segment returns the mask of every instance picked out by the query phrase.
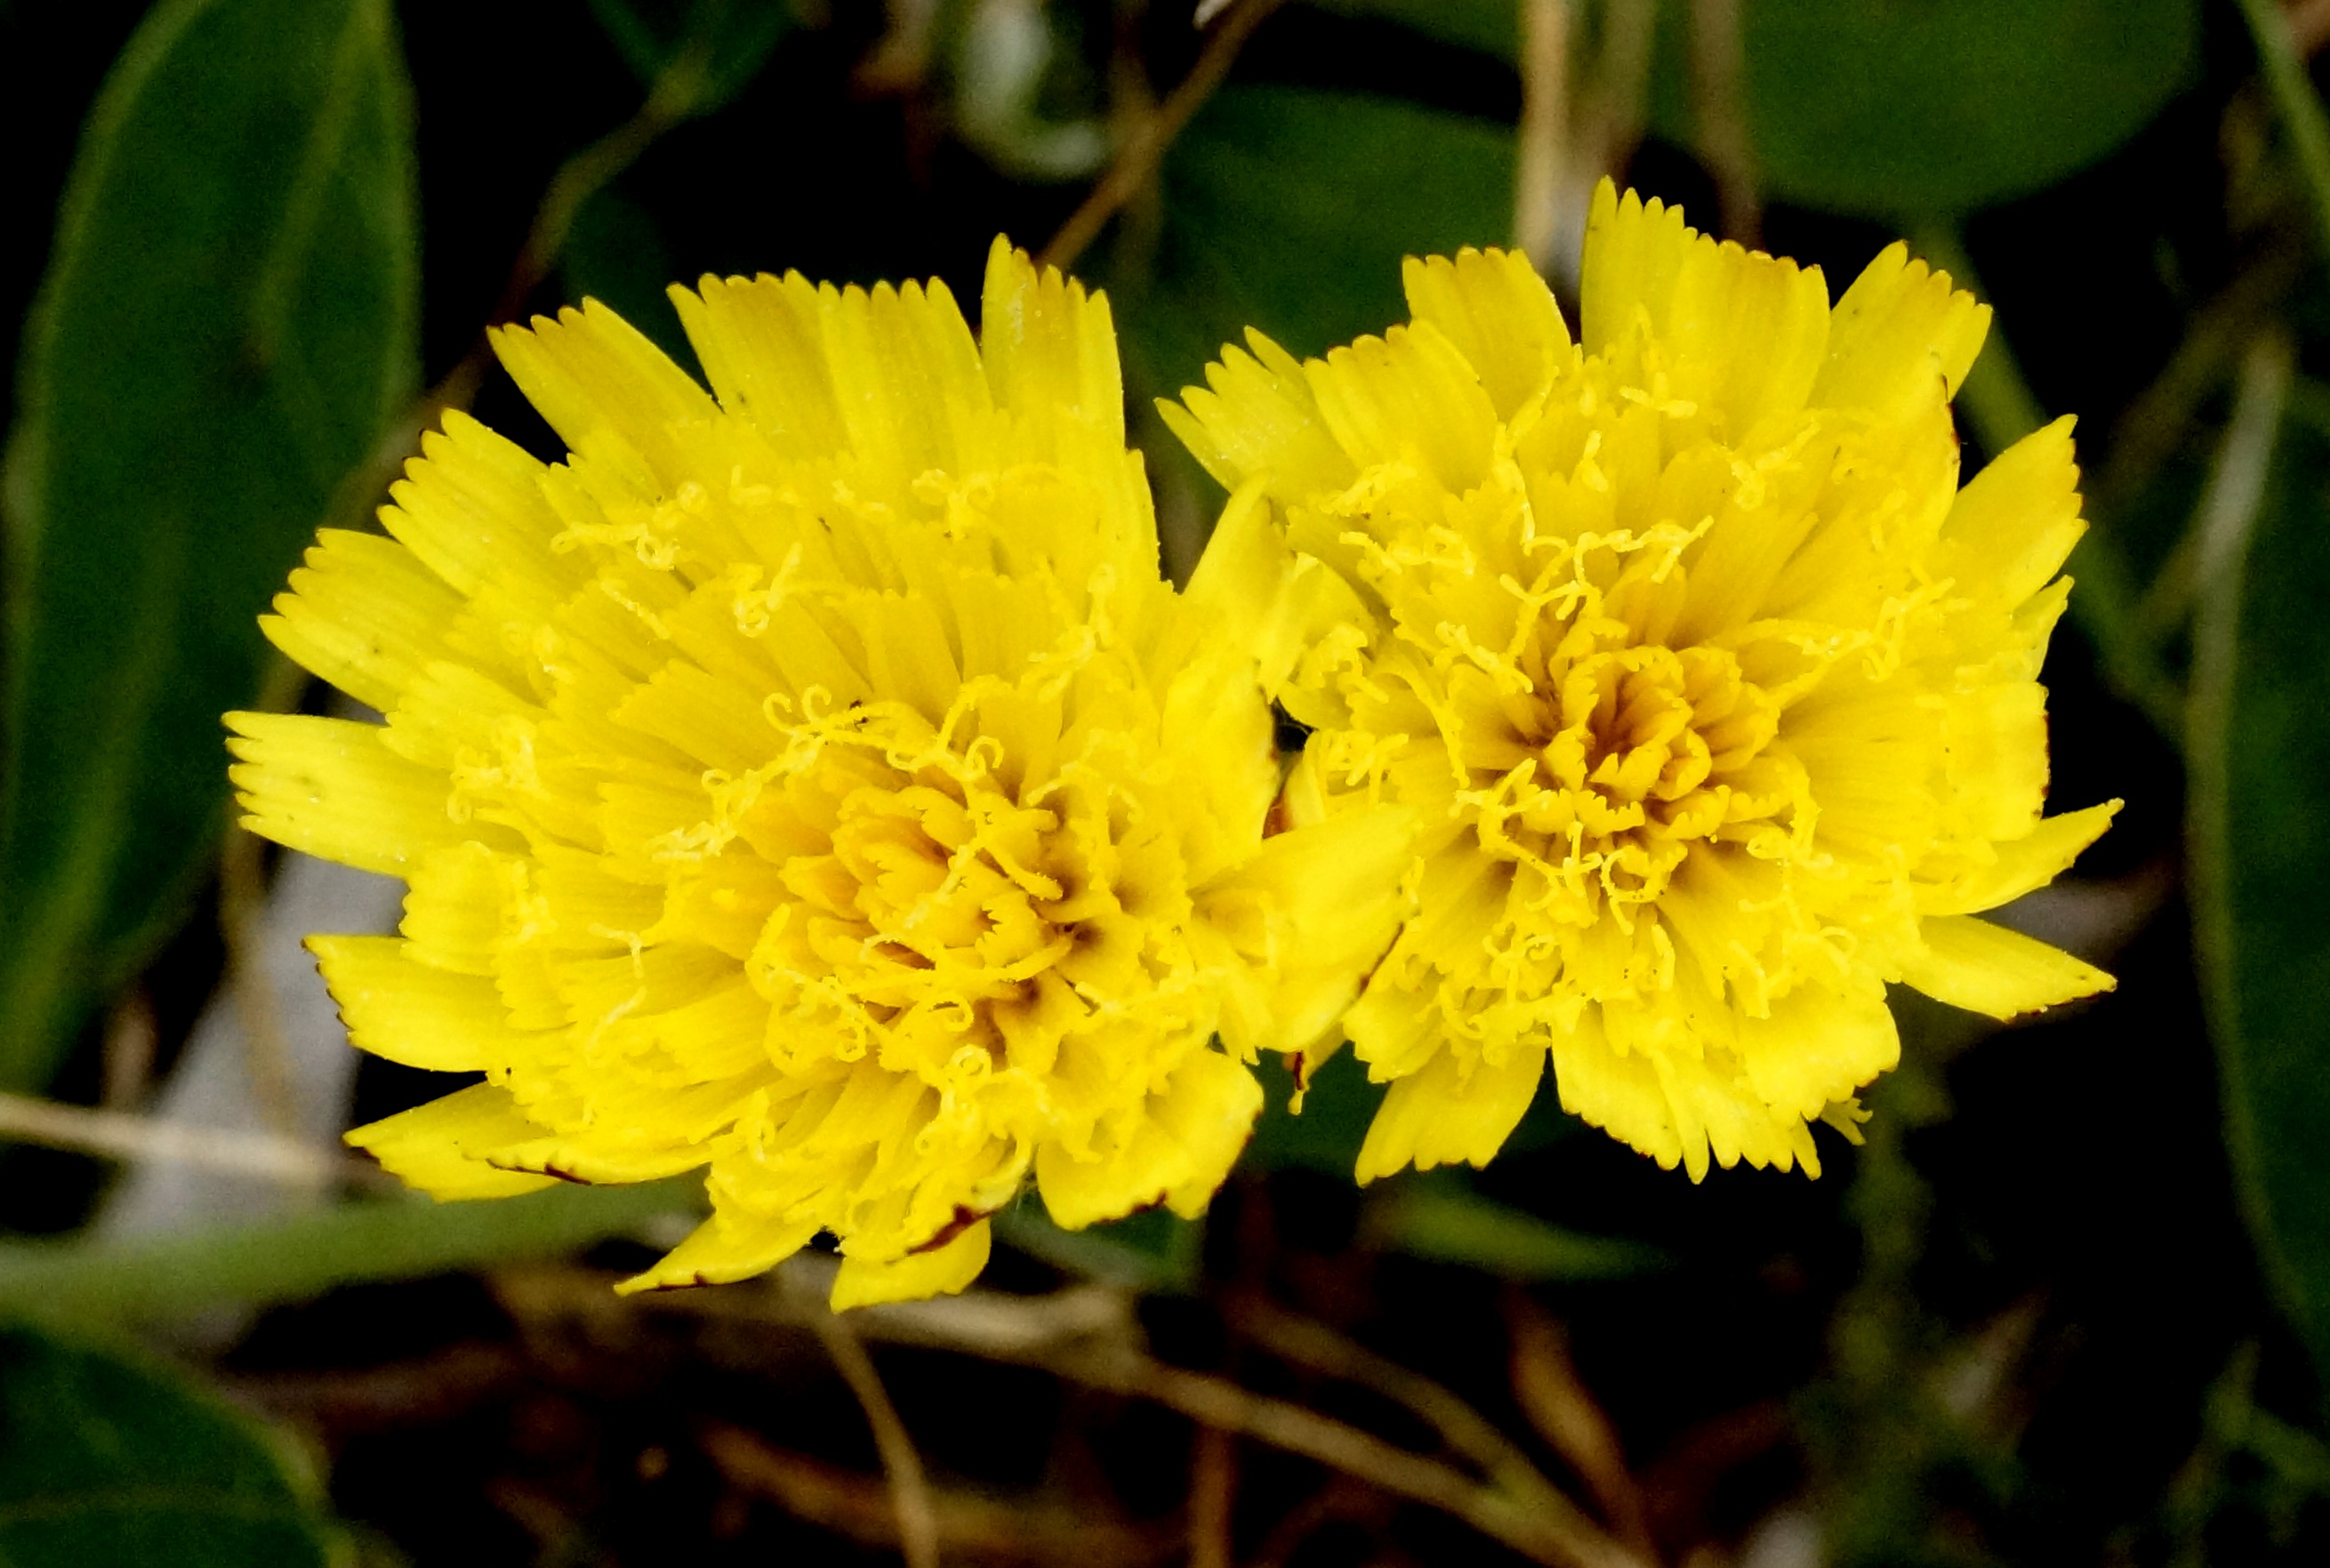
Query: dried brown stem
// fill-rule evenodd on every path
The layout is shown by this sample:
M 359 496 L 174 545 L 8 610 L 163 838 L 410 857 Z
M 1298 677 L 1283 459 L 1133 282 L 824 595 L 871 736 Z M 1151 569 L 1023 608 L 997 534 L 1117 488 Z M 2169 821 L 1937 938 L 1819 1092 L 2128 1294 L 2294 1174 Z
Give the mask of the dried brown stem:
M 1176 1554 L 1171 1538 L 1039 1499 L 1004 1501 L 971 1492 L 941 1487 L 933 1491 L 933 1506 L 939 1544 L 945 1552 L 984 1562 L 1087 1565 L 1095 1563 L 1134 1564 L 1170 1560 Z M 729 1484 L 746 1494 L 772 1502 L 791 1515 L 873 1547 L 897 1547 L 896 1520 L 882 1481 L 771 1444 L 753 1431 L 723 1423 L 708 1423 L 698 1431 L 703 1449 Z
M 1347 1339 L 1323 1325 L 1257 1299 L 1247 1299 L 1233 1310 L 1234 1322 L 1252 1341 L 1287 1361 L 1373 1391 L 1406 1407 L 1432 1426 L 1451 1449 L 1477 1466 L 1492 1485 L 1543 1523 L 1548 1532 L 1568 1539 L 1569 1561 L 1615 1563 L 1631 1560 L 1580 1508 L 1551 1484 L 1502 1431 L 1441 1384 Z
M 938 1568 L 938 1532 L 928 1482 L 919 1456 L 871 1361 L 852 1327 L 838 1316 L 828 1311 L 805 1314 L 867 1419 L 886 1474 L 901 1552 L 908 1568 Z
M 1238 52 L 1254 29 L 1284 0 L 1237 0 L 1211 23 L 1207 38 L 1189 74 L 1135 129 L 1099 182 L 1044 248 L 1039 261 L 1066 271 L 1096 240 L 1113 216 L 1153 178 L 1172 141 L 1226 77 Z
M 1191 1476 L 1188 1510 L 1188 1568 L 1233 1568 L 1232 1514 L 1236 1478 L 1236 1440 L 1230 1432 L 1210 1426 L 1199 1426 L 1192 1444 Z
M 2330 0 L 2286 0 L 2285 10 L 2293 43 L 2300 57 L 2311 57 L 2330 41 Z
M 265 1126 L 279 1138 L 303 1142 L 291 1082 L 292 1048 L 283 1028 L 278 997 L 257 957 L 258 928 L 267 893 L 262 864 L 263 841 L 238 825 L 227 832 L 220 858 L 219 926 L 226 955 L 226 974 L 242 1035 L 242 1059 L 253 1102 Z M 279 698 L 284 710 L 297 698 L 295 683 L 290 693 L 270 690 L 265 697 Z M 279 663 L 274 674 L 297 668 Z
M 1558 211 L 1565 160 L 1568 152 L 1570 105 L 1568 89 L 1570 9 L 1567 0 L 1524 0 L 1522 13 L 1522 59 L 1523 102 L 1517 144 L 1514 240 L 1542 275 L 1550 275 L 1558 230 Z
M 1740 19 L 1741 0 L 1691 0 L 1691 78 L 1699 147 L 1716 179 L 1724 236 L 1752 249 L 1760 243 L 1762 213 L 1744 106 L 1744 53 Z
M 326 1187 L 346 1183 L 374 1183 L 385 1179 L 376 1167 L 282 1137 L 236 1129 L 190 1126 L 119 1112 L 98 1110 L 14 1095 L 0 1095 L 0 1138 L 114 1159 L 154 1161 L 270 1180 L 294 1186 Z
M 1167 1365 L 1146 1354 L 1125 1297 L 1094 1287 L 1078 1287 L 1044 1297 L 1018 1297 L 978 1290 L 951 1298 L 857 1309 L 849 1326 L 866 1340 L 918 1345 L 1037 1368 L 1091 1388 L 1164 1405 L 1199 1423 L 1304 1457 L 1391 1495 L 1445 1511 L 1531 1561 L 1564 1568 L 1643 1568 L 1558 1492 L 1558 1507 L 1549 1513 L 1537 1497 L 1522 1497 L 1296 1404 L 1255 1394 L 1227 1380 Z M 575 1317 L 619 1330 L 637 1313 L 679 1313 L 717 1321 L 815 1327 L 835 1267 L 832 1259 L 802 1255 L 784 1265 L 771 1283 L 616 1298 L 608 1292 L 606 1277 L 571 1269 L 511 1270 L 496 1281 L 504 1306 L 520 1321 Z
M 1586 1484 L 1606 1520 L 1634 1552 L 1647 1560 L 1656 1560 L 1643 1496 L 1627 1464 L 1615 1430 L 1577 1373 L 1561 1326 L 1517 1287 L 1506 1296 L 1506 1314 L 1511 1335 L 1511 1383 L 1517 1402 L 1538 1431 Z

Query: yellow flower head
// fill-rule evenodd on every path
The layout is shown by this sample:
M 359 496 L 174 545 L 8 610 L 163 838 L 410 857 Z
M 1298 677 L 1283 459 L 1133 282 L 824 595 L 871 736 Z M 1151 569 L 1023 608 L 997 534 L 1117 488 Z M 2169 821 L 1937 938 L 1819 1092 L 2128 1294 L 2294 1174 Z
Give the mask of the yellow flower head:
M 497 335 L 502 362 L 572 451 L 547 467 L 472 421 L 450 415 L 381 512 L 390 537 L 327 531 L 264 625 L 279 648 L 386 716 L 386 724 L 232 714 L 245 824 L 287 845 L 408 880 L 402 936 L 312 940 L 356 1044 L 388 1059 L 484 1079 L 349 1136 L 408 1180 L 446 1199 L 516 1193 L 553 1181 L 633 1182 L 707 1165 L 713 1217 L 630 1288 L 735 1279 L 767 1269 L 825 1230 L 840 1239 L 837 1306 L 961 1288 L 987 1258 L 990 1215 L 1035 1177 L 1056 1220 L 1074 1227 L 1157 1202 L 1201 1209 L 1242 1147 L 1261 1098 L 1244 1060 L 1326 1033 L 1392 934 L 1406 824 L 1392 813 L 1264 838 L 1279 773 L 1254 648 L 1206 597 L 1160 582 L 1150 493 L 1124 440 L 1118 362 L 1106 303 L 997 242 L 978 345 L 944 287 L 837 290 L 789 275 L 672 291 L 715 396 L 601 305 Z M 1338 941 L 1298 941 L 1331 908 Z
M 1289 787 L 1293 821 L 1406 802 L 1424 821 L 1410 879 L 1421 906 L 1346 1019 L 1359 1054 L 1390 1088 L 1359 1159 L 1359 1177 L 1492 1155 L 1526 1109 L 1549 1056 L 1563 1107 L 1694 1179 L 1714 1160 L 1818 1170 L 1809 1120 L 1854 1126 L 1855 1092 L 1899 1059 L 1888 982 L 2002 1018 L 2109 987 L 2107 974 L 1974 915 L 2049 881 L 2104 829 L 2117 803 L 2041 821 L 2048 763 L 2041 659 L 2070 585 L 2054 574 L 2082 529 L 2068 419 L 2020 442 L 1961 490 L 1949 400 L 1979 349 L 1990 313 L 1895 244 L 1832 308 L 1821 273 L 1693 233 L 1679 210 L 1598 189 L 1584 252 L 1580 342 L 1522 257 L 1489 251 L 1407 263 L 1411 322 L 1302 365 L 1256 334 L 1166 414 L 1236 499 L 1215 546 L 1258 617 L 1302 649 L 1280 697 L 1316 733 Z

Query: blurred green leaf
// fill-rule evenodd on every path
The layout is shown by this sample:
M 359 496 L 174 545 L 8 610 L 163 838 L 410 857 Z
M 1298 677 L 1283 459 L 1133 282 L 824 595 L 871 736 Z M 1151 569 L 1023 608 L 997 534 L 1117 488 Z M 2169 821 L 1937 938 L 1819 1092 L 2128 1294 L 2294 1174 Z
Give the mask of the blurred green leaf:
M 2201 31 L 2199 0 L 1742 0 L 1740 21 L 1745 109 L 1757 178 L 1770 194 L 1797 204 L 1889 220 L 1953 215 L 2040 189 L 2103 157 L 2129 138 L 2199 75 Z M 1520 31 L 1514 0 L 1310 0 L 1322 9 L 1394 21 L 1435 40 L 1517 61 Z M 1695 142 L 1691 0 L 1644 0 L 1660 6 L 1656 70 L 1645 106 L 1659 134 L 1682 146 Z M 1590 41 L 1572 38 L 1572 64 L 1591 55 Z
M 2194 637 L 2193 688 L 2188 737 L 2191 785 L 2191 870 L 2202 969 L 2220 1060 L 2228 1138 L 2237 1178 L 2270 1277 L 2321 1371 L 2330 1375 L 2330 839 L 2322 786 L 2330 772 L 2330 640 L 2323 636 L 2322 606 L 2330 596 L 2330 434 L 2297 418 L 2285 422 L 2247 549 L 2204 583 Z
M 1506 1278 L 1535 1280 L 1588 1280 L 1627 1277 L 1663 1266 L 1668 1260 L 1662 1253 L 1642 1243 L 1572 1232 L 1472 1192 L 1461 1174 L 1411 1174 L 1396 1179 L 1369 1203 L 1364 1223 L 1367 1235 L 1378 1247 L 1425 1259 L 1473 1267 Z
M 1128 284 L 1122 326 L 1145 384 L 1167 394 L 1199 378 L 1204 365 L 1252 324 L 1298 354 L 1313 354 L 1407 318 L 1399 273 L 1401 257 L 1510 242 L 1513 183 L 1513 134 L 1510 128 L 1386 99 L 1279 86 L 1244 86 L 1217 92 L 1175 142 L 1163 167 L 1163 217 L 1150 287 Z
M 1520 54 L 1520 0 L 1309 0 L 1321 9 L 1350 15 L 1393 21 L 1441 42 L 1512 60 Z
M 1189 1291 L 1198 1280 L 1204 1239 L 1203 1221 L 1188 1221 L 1160 1206 L 1078 1231 L 1061 1229 L 1050 1219 L 1036 1189 L 1030 1186 L 1021 1202 L 996 1215 L 996 1234 L 1005 1243 L 1066 1272 L 1146 1293 Z
M 494 1202 L 438 1203 L 413 1198 L 362 1201 L 260 1223 L 102 1241 L 0 1243 L 0 1309 L 55 1318 L 160 1322 L 225 1304 L 263 1306 L 311 1298 L 340 1285 L 365 1281 L 419 1278 L 456 1269 L 564 1253 L 666 1217 L 699 1215 L 705 1209 L 700 1177 L 679 1177 L 655 1183 L 611 1187 L 563 1186 Z
M 321 1565 L 333 1560 L 330 1525 L 260 1429 L 164 1368 L 16 1326 L 0 1329 L 0 1561 L 14 1568 L 99 1568 L 108 1564 L 166 1563 L 175 1568 Z
M 643 207 L 609 188 L 593 193 L 578 211 L 560 252 L 564 297 L 576 301 L 592 297 L 611 307 L 692 372 L 697 363 L 665 289 L 680 280 L 656 218 Z
M 1255 1068 L 1264 1091 L 1264 1108 L 1244 1159 L 1259 1169 L 1309 1169 L 1350 1181 L 1369 1126 L 1384 1095 L 1384 1086 L 1369 1083 L 1366 1069 L 1347 1048 L 1329 1059 L 1313 1075 L 1299 1116 L 1290 1108 L 1294 1081 L 1282 1058 L 1266 1053 Z
M 706 62 L 705 83 L 690 100 L 690 112 L 702 115 L 717 109 L 748 87 L 778 43 L 799 24 L 793 0 L 587 0 L 590 9 L 641 84 L 652 86 L 690 48 L 699 52 Z
M 415 382 L 416 278 L 411 109 L 388 0 L 166 0 L 144 22 L 113 70 L 83 130 L 39 305 L 27 332 L 5 494 L 9 551 L 5 798 L 0 801 L 0 1087 L 42 1086 L 81 1021 L 177 914 L 211 851 L 226 794 L 219 713 L 257 698 L 268 654 L 254 622 L 351 473 L 368 460 Z
M 1807 205 L 1890 219 L 1961 213 L 2041 188 L 2103 157 L 2145 126 L 2198 72 L 2200 33 L 2198 0 L 1744 0 L 1741 21 L 1746 108 L 1759 180 L 1773 195 Z M 1667 121 L 1661 131 L 1688 143 L 1687 128 Z M 1654 110 L 1677 100 L 1653 93 Z

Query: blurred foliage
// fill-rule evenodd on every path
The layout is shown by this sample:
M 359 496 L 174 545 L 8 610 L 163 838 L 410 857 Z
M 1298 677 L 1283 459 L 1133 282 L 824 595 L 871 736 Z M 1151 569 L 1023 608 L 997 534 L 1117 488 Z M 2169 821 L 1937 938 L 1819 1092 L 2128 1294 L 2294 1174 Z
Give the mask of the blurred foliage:
M 1757 176 L 1773 196 L 1814 207 L 1902 222 L 1935 214 L 1958 214 L 2044 187 L 2098 160 L 2144 128 L 2199 71 L 2198 0 L 1956 0 L 1951 5 L 1904 4 L 1897 0 L 1741 0 L 1745 110 Z M 1664 12 L 1670 49 L 1654 98 L 1660 130 L 1687 146 L 1698 136 L 1682 54 L 1691 6 L 1669 2 Z
M 14 1568 L 93 1568 L 102 1564 L 170 1563 L 175 1568 L 321 1568 L 340 1557 L 312 1481 L 298 1474 L 270 1434 L 176 1375 L 137 1358 L 14 1325 L 0 1326 L 0 1559 Z
M 2187 746 L 2192 766 L 2193 880 L 2208 983 L 2223 1064 L 2227 1119 L 2249 1212 L 2297 1320 L 2321 1365 L 2330 1369 L 2330 1081 L 2323 1034 L 2330 990 L 2330 820 L 2322 788 L 2329 771 L 2330 640 L 2324 637 L 2320 609 L 2330 592 L 2330 433 L 2325 393 L 2312 388 L 2301 410 L 2283 419 L 2278 404 L 2265 413 L 2264 450 L 2242 451 L 2229 439 L 2223 464 L 2246 466 L 2251 474 L 2219 472 L 2218 493 L 2242 487 L 2214 511 L 2215 530 L 2195 534 L 2200 547 L 2218 556 L 2192 566 L 2206 584 L 2196 633 L 2193 708 Z
M 562 1255 L 659 1221 L 696 1222 L 706 1208 L 700 1177 L 618 1187 L 556 1187 L 494 1203 L 435 1203 L 403 1194 L 238 1225 L 91 1242 L 17 1241 L 0 1243 L 0 1310 L 122 1324 L 168 1324 L 211 1308 L 304 1301 L 336 1287 L 368 1280 L 415 1278 L 450 1270 Z
M 267 653 L 254 619 L 323 521 L 358 522 L 379 480 L 368 460 L 414 388 L 417 286 L 409 92 L 386 0 L 172 0 L 149 15 L 105 85 L 83 134 L 37 309 L 28 326 L 5 479 L 8 552 L 5 784 L 0 786 L 0 1088 L 42 1088 L 85 1020 L 166 935 L 211 859 L 225 802 L 217 715 L 259 698 Z
M 1148 287 L 1124 286 L 1123 330 L 1140 369 L 1164 394 L 1200 379 L 1204 366 L 1252 326 L 1297 354 L 1316 354 L 1401 318 L 1397 257 L 1508 242 L 1511 222 L 1512 138 L 1510 128 L 1390 100 L 1285 87 L 1229 87 L 1217 93 L 1174 144 L 1161 176 L 1162 214 Z M 1325 265 L 1322 259 L 1354 254 L 1378 258 L 1373 267 Z

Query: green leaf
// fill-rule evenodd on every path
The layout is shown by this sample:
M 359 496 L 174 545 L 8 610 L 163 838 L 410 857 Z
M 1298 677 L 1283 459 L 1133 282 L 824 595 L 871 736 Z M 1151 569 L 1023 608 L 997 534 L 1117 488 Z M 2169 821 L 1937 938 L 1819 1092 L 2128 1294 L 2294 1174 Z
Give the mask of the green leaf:
M 257 698 L 269 656 L 254 623 L 351 472 L 372 455 L 415 381 L 416 278 L 410 103 L 388 0 L 165 0 L 143 23 L 114 69 L 83 131 L 41 299 L 28 330 L 5 489 L 9 554 L 5 781 L 0 781 L 0 1088 L 42 1086 L 80 1023 L 175 917 L 210 853 L 226 796 L 219 713 Z
M 1063 1230 L 1050 1219 L 1036 1189 L 1030 1186 L 1020 1202 L 995 1216 L 996 1235 L 1007 1244 L 1065 1272 L 1146 1293 L 1185 1292 L 1196 1286 L 1204 1242 L 1204 1221 L 1185 1220 L 1166 1208 L 1157 1207 L 1079 1231 Z
M 649 1184 L 603 1187 L 564 1186 L 493 1202 L 438 1203 L 413 1198 L 364 1201 L 261 1223 L 116 1240 L 0 1243 L 0 1310 L 79 1320 L 91 1317 L 130 1322 L 166 1321 L 225 1303 L 260 1306 L 312 1298 L 343 1284 L 421 1277 L 461 1269 L 564 1253 L 666 1217 L 700 1215 L 704 1207 L 700 1177 L 681 1177 Z
M 2135 134 L 2195 77 L 2200 60 L 2198 0 L 1745 0 L 1741 15 L 1745 104 L 1759 179 L 1772 195 L 1803 204 L 1890 219 L 1961 213 L 2042 188 L 2101 158 Z M 1660 128 L 1681 140 L 1682 127 L 1669 123 Z
M 2322 635 L 2322 606 L 2330 592 L 2330 435 L 2295 418 L 2285 423 L 2243 565 L 2238 558 L 2205 585 L 2194 636 L 2193 692 L 2188 732 L 2193 893 L 2204 988 L 2219 1056 L 2229 1145 L 2239 1186 L 2270 1278 L 2322 1373 L 2330 1377 L 2330 831 L 2321 790 L 2330 769 L 2330 640 Z
M 1745 109 L 1757 177 L 1768 193 L 1794 203 L 1892 221 L 1959 214 L 2049 185 L 2110 154 L 2197 78 L 2202 58 L 2199 0 L 1742 0 L 1740 20 Z M 1438 41 L 1517 61 L 1520 33 L 1515 0 L 1311 0 L 1321 9 L 1393 21 Z M 1650 0 L 1660 5 L 1655 67 L 1645 106 L 1659 134 L 1683 146 L 1694 143 L 1691 0 Z M 1593 54 L 1592 23 L 1571 36 L 1572 66 Z
M 1296 354 L 1313 354 L 1407 318 L 1400 281 L 1401 257 L 1511 241 L 1514 135 L 1509 128 L 1386 99 L 1279 86 L 1243 86 L 1218 91 L 1177 140 L 1162 170 L 1163 215 L 1151 285 L 1122 285 L 1125 334 L 1138 371 L 1150 387 L 1168 393 L 1199 378 L 1204 365 L 1252 324 Z
M 1637 1242 L 1570 1231 L 1473 1193 L 1461 1175 L 1429 1174 L 1399 1177 L 1370 1203 L 1365 1221 L 1367 1236 L 1378 1247 L 1429 1259 L 1473 1267 L 1506 1278 L 1535 1280 L 1591 1280 L 1627 1277 L 1662 1267 L 1669 1261 L 1659 1250 Z
M 642 85 L 651 85 L 691 51 L 703 62 L 704 78 L 687 100 L 690 115 L 710 114 L 747 88 L 777 44 L 799 24 L 793 0 L 587 0 L 590 9 Z
M 0 1328 L 0 1561 L 14 1568 L 93 1568 L 103 1564 L 169 1563 L 173 1568 L 322 1565 L 333 1560 L 331 1526 L 312 1500 L 312 1488 L 292 1477 L 266 1431 L 160 1366 L 15 1326 Z
M 1264 1091 L 1264 1108 L 1243 1158 L 1257 1169 L 1306 1169 L 1350 1181 L 1367 1130 L 1387 1090 L 1369 1080 L 1367 1069 L 1348 1048 L 1329 1058 L 1313 1074 L 1298 1115 L 1291 1107 L 1294 1086 L 1292 1075 L 1281 1057 L 1266 1053 L 1255 1068 Z

